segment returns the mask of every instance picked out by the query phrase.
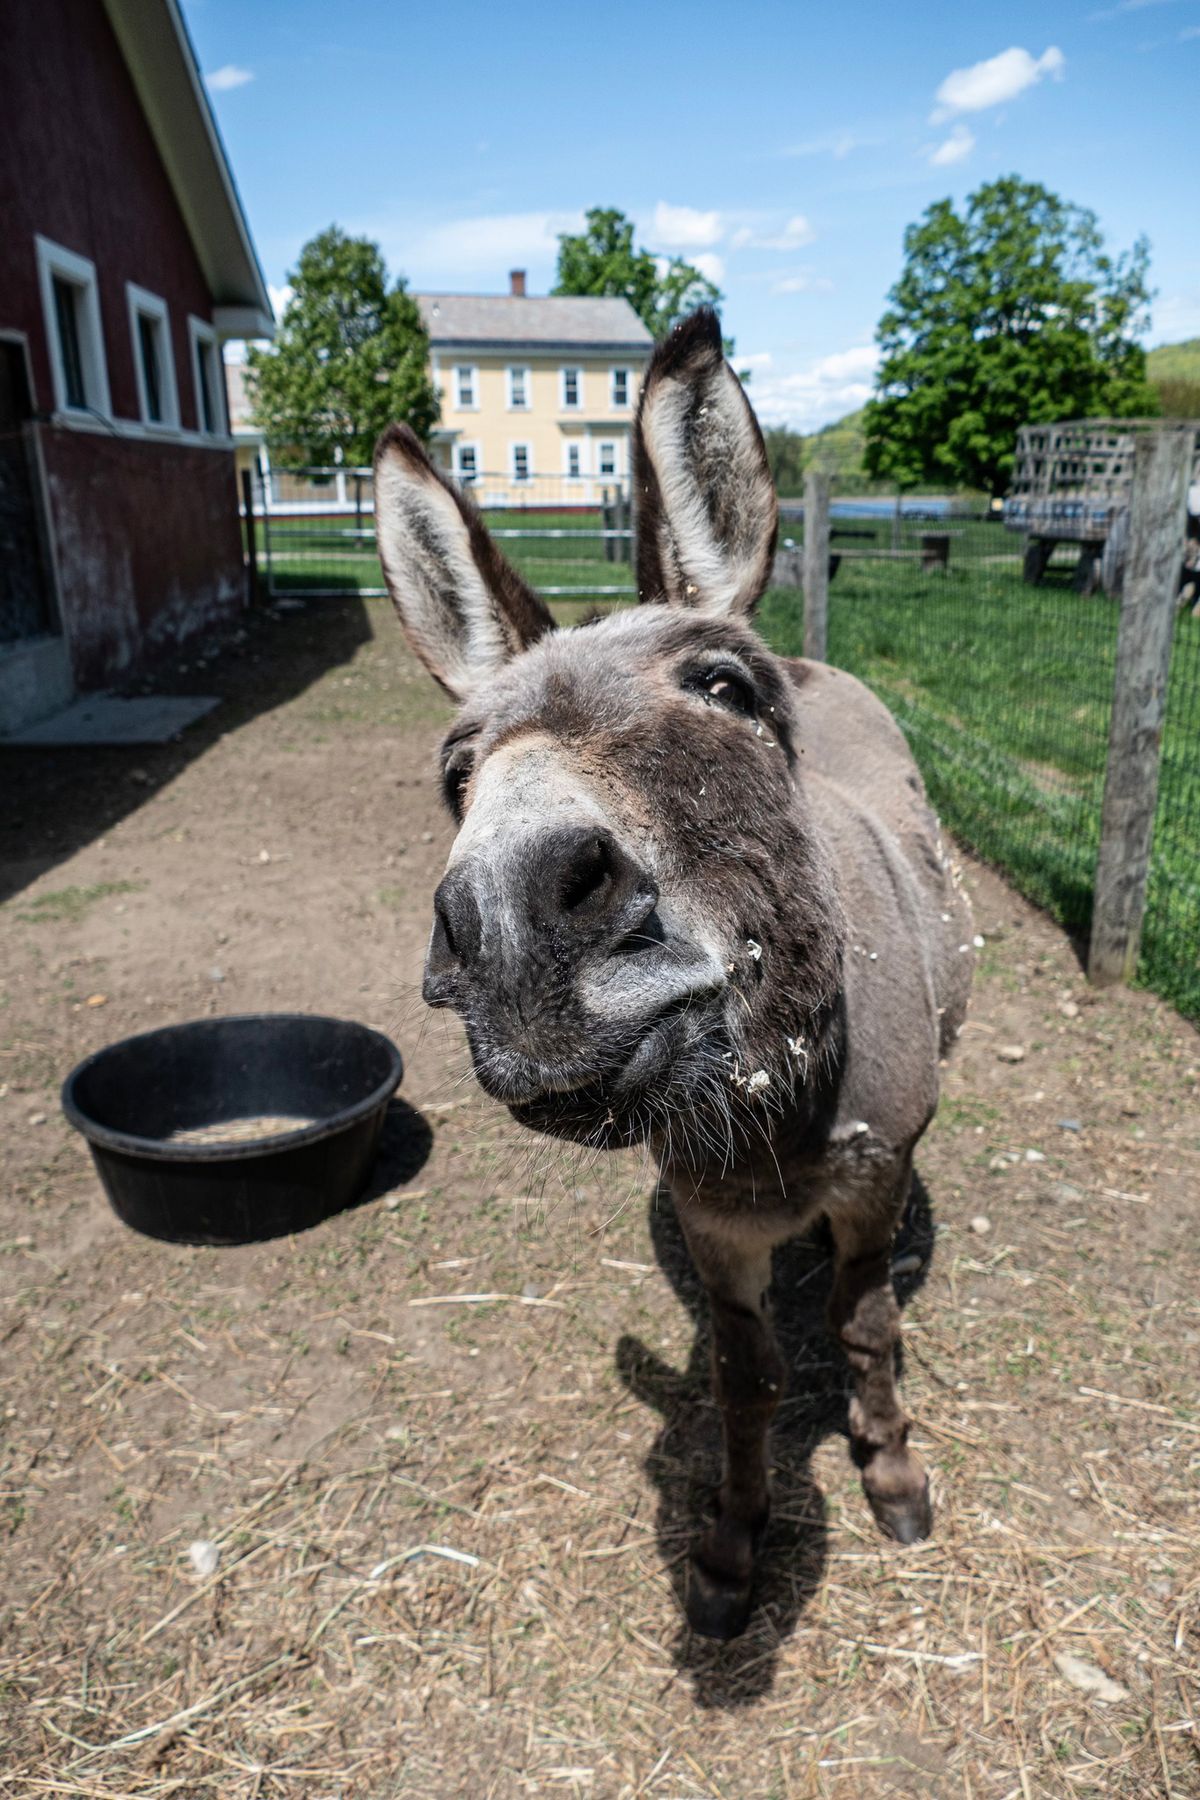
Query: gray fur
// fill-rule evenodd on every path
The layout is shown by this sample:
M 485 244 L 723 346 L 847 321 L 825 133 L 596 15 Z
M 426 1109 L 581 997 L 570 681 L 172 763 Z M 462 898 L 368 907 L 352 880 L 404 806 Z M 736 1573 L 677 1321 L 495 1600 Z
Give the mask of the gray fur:
M 461 646 L 473 629 L 441 605 L 438 677 L 467 694 L 444 754 L 463 824 L 437 897 L 425 995 L 462 1013 L 480 1082 L 530 1128 L 604 1147 L 644 1141 L 656 1155 L 713 1306 L 714 1381 L 726 1431 L 726 1470 L 714 1523 L 694 1552 L 688 1610 L 697 1630 L 730 1637 L 749 1615 L 754 1553 L 768 1516 L 767 1429 L 784 1380 L 767 1312 L 770 1250 L 825 1214 L 838 1252 L 831 1321 L 856 1374 L 850 1433 L 869 1501 L 883 1529 L 906 1540 L 929 1530 L 927 1481 L 910 1449 L 892 1372 L 898 1317 L 890 1279 L 890 1243 L 907 1195 L 913 1151 L 937 1104 L 940 1059 L 963 1021 L 973 959 L 971 918 L 904 739 L 884 707 L 853 677 L 819 665 L 775 659 L 744 622 L 768 565 L 776 518 L 760 436 L 731 372 L 713 362 L 714 321 L 702 321 L 662 347 L 648 373 L 636 460 L 652 491 L 641 521 L 652 537 L 639 565 L 665 600 L 526 643 L 502 666 Z M 379 491 L 381 541 L 393 539 L 398 480 Z M 728 413 L 717 440 L 695 421 L 717 392 Z M 447 564 L 409 577 L 433 588 Z

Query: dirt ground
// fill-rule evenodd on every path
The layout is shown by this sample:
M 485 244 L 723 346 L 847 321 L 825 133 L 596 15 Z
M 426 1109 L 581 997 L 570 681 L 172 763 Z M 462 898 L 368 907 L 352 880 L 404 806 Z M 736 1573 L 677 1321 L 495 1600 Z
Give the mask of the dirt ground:
M 587 1160 L 525 1137 L 473 1087 L 456 1026 L 423 1014 L 417 989 L 431 893 L 451 835 L 429 774 L 443 704 L 409 659 L 383 605 L 348 600 L 260 618 L 162 684 L 225 699 L 181 744 L 127 752 L 0 753 L 0 1156 L 0 1794 L 378 1800 L 407 1796 L 802 1800 L 806 1796 L 1200 1796 L 1197 1179 L 1200 1168 L 1200 1037 L 1147 994 L 1091 994 L 1066 939 L 982 867 L 967 866 L 985 946 L 968 1026 L 919 1161 L 920 1182 L 900 1245 L 905 1394 L 933 1481 L 938 1523 L 930 1543 L 902 1550 L 876 1535 L 846 1451 L 844 1367 L 819 1328 L 828 1272 L 824 1242 L 796 1245 L 777 1265 L 778 1317 L 793 1371 L 775 1442 L 776 1504 L 756 1615 L 744 1639 L 723 1648 L 690 1637 L 679 1609 L 683 1557 L 716 1471 L 702 1308 L 672 1219 L 637 1159 Z M 134 1237 L 109 1211 L 86 1151 L 58 1111 L 58 1084 L 75 1060 L 113 1037 L 183 1017 L 263 1008 L 319 1010 L 366 1020 L 395 1036 L 409 1065 L 370 1197 L 314 1232 L 239 1249 L 190 1249 Z M 216 1573 L 199 1575 L 188 1554 L 197 1539 L 220 1548 Z

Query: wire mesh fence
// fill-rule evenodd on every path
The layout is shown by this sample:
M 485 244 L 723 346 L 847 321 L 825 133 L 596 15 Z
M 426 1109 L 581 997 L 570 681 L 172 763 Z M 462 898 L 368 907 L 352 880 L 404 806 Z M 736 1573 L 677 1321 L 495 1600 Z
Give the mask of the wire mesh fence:
M 933 529 L 925 519 L 855 519 L 856 537 L 841 536 L 835 508 L 831 533 L 831 564 L 838 559 L 828 598 L 829 661 L 863 678 L 890 708 L 908 737 L 939 815 L 960 841 L 1004 871 L 1019 889 L 1082 938 L 1090 925 L 1113 692 L 1119 601 L 1074 591 L 1075 553 L 1064 546 L 1035 588 L 1022 580 L 1022 544 L 993 518 L 948 517 Z M 1192 1018 L 1200 1017 L 1200 622 L 1181 611 L 1176 625 L 1153 856 L 1139 976 Z M 773 647 L 798 655 L 803 643 L 802 597 L 795 589 L 774 589 L 763 599 L 762 625 Z M 932 561 L 930 537 L 948 539 Z
M 633 598 L 632 532 L 627 489 L 615 480 L 586 493 L 569 477 L 530 476 L 526 481 L 482 475 L 469 485 L 490 531 L 509 559 L 542 595 L 565 602 Z M 372 475 L 369 469 L 328 469 L 273 472 L 252 485 L 260 574 L 269 595 L 327 597 L 348 594 L 379 597 L 386 592 L 376 549 Z
M 1169 681 L 1140 968 L 1141 976 L 1189 1017 L 1200 1022 L 1200 619 L 1181 609 L 1176 620 Z
M 1077 592 L 1077 552 L 1067 544 L 1053 555 L 1037 587 L 1023 580 L 1024 545 L 997 517 L 935 504 L 858 501 L 831 507 L 828 660 L 862 678 L 889 706 L 913 747 L 933 802 L 948 828 L 1083 941 L 1090 926 L 1112 702 L 1120 601 Z M 1200 1020 L 1200 619 L 1181 609 L 1176 622 L 1139 976 L 1193 1019 Z M 539 478 L 515 496 L 482 477 L 474 488 L 490 530 L 531 585 L 556 602 L 635 600 L 628 496 L 617 483 L 591 505 L 557 478 Z M 261 569 L 271 595 L 384 594 L 376 548 L 370 471 L 317 470 L 280 476 L 255 499 Z M 764 597 L 759 621 L 769 642 L 784 655 L 803 653 L 803 599 L 797 588 L 774 588 Z M 781 543 L 802 537 L 802 511 L 784 507 Z

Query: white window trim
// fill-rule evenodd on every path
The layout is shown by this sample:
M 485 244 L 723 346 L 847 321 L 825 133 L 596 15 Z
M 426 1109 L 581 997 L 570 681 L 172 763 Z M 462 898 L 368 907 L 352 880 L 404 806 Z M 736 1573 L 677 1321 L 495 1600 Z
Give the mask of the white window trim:
M 215 329 L 209 323 L 189 314 L 187 320 L 197 433 L 207 438 L 227 437 L 229 433 L 223 364 L 219 342 Z M 215 417 L 213 430 L 209 431 L 204 424 L 200 375 L 200 362 L 203 348 L 211 350 L 214 375 L 211 394 Z
M 475 469 L 468 479 L 479 480 L 483 473 L 482 466 L 481 446 L 477 441 L 455 442 L 452 448 L 452 466 L 455 479 L 460 481 L 464 479 L 461 463 L 461 453 L 465 450 L 474 451 Z
M 458 412 L 474 412 L 479 410 L 479 371 L 477 365 L 467 364 L 454 364 L 451 371 L 451 392 L 452 410 Z M 473 398 L 469 403 L 461 402 L 459 396 L 460 384 L 459 377 L 462 372 L 470 373 L 470 385 Z
M 560 410 L 573 414 L 582 413 L 584 409 L 584 395 L 585 383 L 583 366 L 569 363 L 560 369 Z M 577 377 L 577 401 L 572 405 L 567 402 L 567 374 L 572 371 Z
M 533 446 L 527 440 L 509 442 L 509 461 L 511 478 L 515 481 L 527 481 L 533 479 L 534 473 Z M 517 467 L 517 452 L 520 448 L 526 452 L 526 473 L 523 477 L 518 474 Z
M 566 439 L 563 445 L 563 470 L 564 478 L 571 481 L 586 479 L 588 474 L 587 463 L 587 439 L 582 437 Z M 572 475 L 570 471 L 570 452 L 573 447 L 579 452 L 579 475 Z
M 179 403 L 169 311 L 166 302 L 159 296 L 131 282 L 126 282 L 126 293 L 140 418 L 147 430 L 157 433 L 177 433 L 180 427 Z M 163 418 L 155 421 L 150 417 L 138 326 L 140 315 L 152 319 L 158 327 L 158 341 L 161 354 L 160 382 Z
M 506 369 L 507 410 L 526 413 L 532 410 L 531 388 L 532 384 L 532 368 L 526 364 L 520 365 L 509 365 Z M 524 403 L 517 403 L 513 397 L 514 388 L 513 377 L 515 373 L 523 373 L 525 398 Z
M 85 417 L 89 412 L 111 422 L 112 411 L 95 263 L 38 234 L 35 243 L 47 346 L 50 359 L 56 411 L 68 417 Z M 78 318 L 85 389 L 90 399 L 87 409 L 68 407 L 65 377 L 54 302 L 53 281 L 56 275 L 82 289 Z
M 610 367 L 609 394 L 610 410 L 625 414 L 631 410 L 633 402 L 633 391 L 632 370 L 625 365 Z M 619 373 L 624 375 L 626 386 L 626 400 L 620 403 L 616 398 L 616 377 Z
M 596 475 L 599 480 L 621 480 L 619 445 L 616 440 L 605 439 L 597 442 L 596 447 Z M 611 449 L 613 466 L 611 472 L 607 472 L 602 469 L 603 454 L 606 449 Z

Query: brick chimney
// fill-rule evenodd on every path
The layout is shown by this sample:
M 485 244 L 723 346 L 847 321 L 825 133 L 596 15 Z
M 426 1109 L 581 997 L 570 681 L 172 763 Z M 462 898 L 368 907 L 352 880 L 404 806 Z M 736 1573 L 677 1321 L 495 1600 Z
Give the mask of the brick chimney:
M 510 270 L 510 297 L 522 298 L 526 296 L 526 270 Z

